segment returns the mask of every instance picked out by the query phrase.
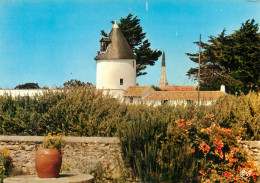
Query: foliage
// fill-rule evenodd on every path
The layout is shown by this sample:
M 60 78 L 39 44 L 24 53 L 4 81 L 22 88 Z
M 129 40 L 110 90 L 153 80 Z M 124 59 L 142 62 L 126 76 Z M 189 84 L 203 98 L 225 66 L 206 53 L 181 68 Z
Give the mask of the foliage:
M 13 167 L 12 160 L 12 158 L 11 158 L 7 148 L 6 147 L 1 149 L 0 150 L 0 181 L 3 182 L 3 179 L 7 177 L 8 176 L 10 172 Z
M 53 91 L 47 91 L 42 95 L 31 97 L 19 97 L 13 98 L 7 95 L 0 96 L 0 134 L 7 135 L 43 135 L 51 131 L 73 136 L 119 136 L 121 139 L 123 152 L 126 160 L 126 164 L 129 164 L 133 171 L 135 176 L 139 177 L 144 182 L 170 182 L 173 180 L 180 182 L 204 181 L 215 179 L 219 181 L 227 181 L 231 176 L 220 179 L 219 175 L 225 175 L 225 171 L 230 172 L 229 165 L 229 159 L 219 162 L 221 157 L 214 153 L 217 147 L 215 143 L 216 139 L 224 143 L 222 150 L 224 158 L 226 153 L 230 155 L 232 148 L 238 148 L 236 137 L 238 136 L 244 140 L 260 140 L 260 98 L 259 94 L 252 92 L 246 95 L 236 96 L 230 95 L 226 95 L 221 98 L 213 105 L 209 106 L 183 105 L 173 106 L 165 105 L 154 107 L 143 105 L 127 105 L 90 87 L 86 86 Z M 232 159 L 239 159 L 232 166 L 236 173 L 231 175 L 238 175 L 238 163 L 244 163 L 246 166 L 240 166 L 242 173 L 253 167 L 250 162 L 247 162 L 246 156 L 239 150 Z M 200 170 L 207 173 L 203 175 L 199 173 Z M 209 167 L 216 168 L 212 172 Z M 205 157 L 203 152 L 207 152 Z M 221 162 L 225 165 L 222 167 Z M 208 114 L 214 114 L 214 116 Z
M 44 137 L 42 145 L 42 148 L 49 149 L 56 149 L 60 151 L 61 151 L 65 144 L 65 140 L 63 135 L 59 133 L 58 132 L 57 136 L 55 132 L 51 133 L 48 133 L 48 135 Z
M 250 182 L 254 182 L 259 173 L 254 165 L 246 161 L 246 157 L 242 150 L 238 145 L 237 140 L 241 138 L 234 134 L 231 129 L 222 128 L 213 123 L 210 127 L 205 129 L 203 128 L 199 132 L 193 121 L 186 121 L 183 119 L 175 121 L 176 124 L 171 123 L 168 127 L 167 135 L 168 134 L 167 140 L 163 143 L 161 155 L 166 156 L 161 160 L 169 173 L 169 177 L 173 176 L 174 179 L 179 177 L 183 182 L 183 177 L 187 177 L 185 181 L 191 181 L 210 182 L 240 182 L 246 179 Z M 246 177 L 241 177 L 240 175 L 246 167 L 251 173 Z M 203 117 L 212 122 L 213 114 Z M 185 176 L 187 173 L 191 175 Z M 175 156 L 178 158 L 171 158 Z
M 221 84 L 226 85 L 227 92 L 233 94 L 242 92 L 247 93 L 251 90 L 255 91 L 259 91 L 260 87 L 260 79 L 259 70 L 260 64 L 259 60 L 260 56 L 260 38 L 259 27 L 253 18 L 252 20 L 247 20 L 244 24 L 243 22 L 241 28 L 230 35 L 226 35 L 225 28 L 217 37 L 213 36 L 210 36 L 208 42 L 210 43 L 200 43 L 203 50 L 201 54 L 201 90 L 214 90 L 219 89 Z M 188 76 L 197 78 L 198 74 L 198 68 L 191 68 L 187 73 Z M 193 62 L 198 63 L 198 54 L 186 53 L 190 58 Z M 199 42 L 195 42 L 195 44 L 199 45 Z
M 158 87 L 154 85 L 152 85 L 152 88 L 156 91 L 160 91 L 162 90 Z
M 260 140 L 260 95 L 251 91 L 248 95 L 242 95 L 238 97 L 230 95 L 226 95 L 219 100 L 217 102 L 212 109 L 212 111 L 215 115 L 214 123 L 218 124 L 223 127 L 232 129 L 237 132 L 240 137 L 244 140 Z M 205 123 L 202 121 L 201 119 L 201 123 Z M 210 124 L 205 125 L 209 126 Z
M 40 87 L 39 88 L 38 83 L 24 83 L 26 84 L 18 85 L 14 88 L 16 89 L 39 89 Z
M 145 39 L 146 33 L 144 33 L 142 28 L 140 24 L 140 19 L 137 18 L 137 16 L 133 17 L 133 16 L 134 15 L 130 14 L 126 17 L 120 19 L 120 23 L 117 23 L 120 29 L 124 35 L 131 48 L 136 56 L 136 65 L 137 63 L 136 69 L 137 77 L 143 75 L 147 74 L 147 72 L 143 72 L 143 70 L 145 70 L 147 65 L 153 66 L 160 56 L 161 56 L 162 52 L 158 50 L 159 51 L 150 49 L 151 44 L 148 39 Z M 102 30 L 101 33 L 102 35 L 107 37 L 109 35 Z M 114 20 L 110 22 L 114 23 Z
M 164 123 L 157 123 L 153 120 L 149 121 L 138 120 L 137 122 L 128 125 L 121 131 L 120 135 L 122 142 L 123 151 L 136 174 L 145 182 L 229 182 L 254 182 L 260 173 L 252 162 L 248 161 L 246 155 L 238 145 L 239 136 L 230 129 L 222 128 L 213 123 L 215 115 L 211 114 L 203 117 L 211 126 L 207 128 L 200 128 L 194 119 L 190 120 L 180 119 L 175 121 L 171 121 L 168 126 Z M 186 116 L 191 112 L 187 111 Z
M 55 131 L 58 133 L 64 133 L 64 135 L 83 136 L 114 136 L 116 132 L 116 124 L 120 123 L 123 114 L 126 108 L 125 105 L 121 105 L 117 100 L 113 100 L 112 97 L 107 96 L 103 96 L 101 92 L 97 92 L 94 88 L 86 86 L 85 87 L 81 87 L 66 89 L 55 91 L 50 90 L 45 92 L 41 95 L 32 97 L 21 97 L 21 96 L 14 98 L 8 95 L 0 96 L 0 134 L 11 135 L 9 134 L 24 135 L 42 135 L 46 134 L 50 131 Z
M 82 86 L 83 87 L 87 85 L 88 86 L 94 86 L 92 84 L 88 82 L 86 83 L 80 81 L 75 79 L 72 79 L 68 81 L 62 84 L 64 85 L 62 86 L 70 88 L 72 87 L 73 88 Z

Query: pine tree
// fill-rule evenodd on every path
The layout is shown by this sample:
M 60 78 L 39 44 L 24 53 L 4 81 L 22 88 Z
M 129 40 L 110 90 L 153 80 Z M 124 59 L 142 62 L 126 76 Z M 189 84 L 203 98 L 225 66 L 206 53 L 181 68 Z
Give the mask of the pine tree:
M 117 23 L 120 29 L 124 35 L 129 44 L 137 58 L 136 59 L 137 66 L 136 68 L 136 72 L 137 76 L 139 76 L 147 74 L 147 72 L 143 72 L 146 68 L 147 65 L 153 66 L 158 59 L 161 55 L 162 53 L 161 51 L 156 49 L 152 50 L 150 47 L 151 44 L 148 39 L 145 39 L 146 33 L 144 33 L 142 28 L 140 24 L 140 19 L 137 18 L 137 16 L 133 17 L 133 16 L 134 15 L 130 14 L 126 17 L 120 19 L 120 23 Z M 102 35 L 107 37 L 109 35 L 103 31 L 102 29 L 101 33 Z M 112 24 L 115 21 L 111 21 Z
M 225 28 L 217 37 L 211 36 L 209 38 L 208 43 L 201 43 L 202 50 L 201 57 L 201 90 L 219 90 L 221 84 L 226 84 L 227 92 L 233 94 L 240 91 L 247 93 L 251 90 L 255 91 L 259 91 L 260 83 L 260 76 L 259 72 L 260 68 L 260 34 L 258 31 L 259 27 L 253 18 L 252 20 L 248 20 L 242 24 L 241 28 L 230 35 L 225 35 Z M 188 76 L 197 78 L 198 68 L 191 68 L 187 73 Z M 198 63 L 198 54 L 185 53 L 187 54 L 193 62 Z M 199 42 L 195 42 L 195 44 L 199 45 Z

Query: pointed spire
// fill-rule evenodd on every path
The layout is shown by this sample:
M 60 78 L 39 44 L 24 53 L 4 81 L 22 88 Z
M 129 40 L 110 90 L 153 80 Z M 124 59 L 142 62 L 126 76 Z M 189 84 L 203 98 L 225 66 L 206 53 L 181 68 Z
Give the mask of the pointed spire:
M 113 28 L 119 28 L 116 22 L 116 21 L 115 19 Z
M 163 87 L 167 85 L 168 85 L 168 80 L 166 76 L 166 72 L 165 59 L 165 52 L 163 52 L 162 61 L 161 72 L 161 76 L 159 80 L 159 87 Z
M 165 66 L 165 52 L 163 50 L 162 61 L 162 66 Z

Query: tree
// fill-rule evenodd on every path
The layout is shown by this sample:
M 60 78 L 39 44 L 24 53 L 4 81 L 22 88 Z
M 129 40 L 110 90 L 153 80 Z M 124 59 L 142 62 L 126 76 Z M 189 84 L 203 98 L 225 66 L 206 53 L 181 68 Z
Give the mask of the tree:
M 24 83 L 26 84 L 18 85 L 14 88 L 16 89 L 40 89 L 40 86 L 39 88 L 38 83 Z
M 88 82 L 86 83 L 80 81 L 75 79 L 71 79 L 71 80 L 64 83 L 63 84 L 64 87 L 69 87 L 76 88 L 74 87 L 84 86 L 82 87 L 87 86 L 94 86 L 92 84 Z
M 225 33 L 225 29 L 216 37 L 210 35 L 208 42 L 210 43 L 201 43 L 202 50 L 201 55 L 201 90 L 219 90 L 221 84 L 226 85 L 227 92 L 233 94 L 240 91 L 247 93 L 251 90 L 255 91 L 259 91 L 260 83 L 260 36 L 258 25 L 253 18 L 252 20 L 248 20 L 244 23 L 243 23 L 239 30 L 233 31 L 235 32 L 227 36 Z M 198 68 L 191 68 L 187 73 L 188 76 L 197 78 L 198 74 Z M 198 54 L 185 53 L 187 54 L 193 62 L 198 63 Z M 198 45 L 199 45 L 199 42 L 193 42 Z
M 136 71 L 137 77 L 143 75 L 147 74 L 147 72 L 143 72 L 146 68 L 147 65 L 153 66 L 158 59 L 161 55 L 162 53 L 161 51 L 156 49 L 152 50 L 150 47 L 151 43 L 146 39 L 145 38 L 146 33 L 144 33 L 142 28 L 140 25 L 140 19 L 137 18 L 137 16 L 133 17 L 133 16 L 134 15 L 130 14 L 126 17 L 120 19 L 120 23 L 117 23 L 120 29 L 124 35 L 129 44 L 133 51 L 136 56 L 136 64 L 137 62 Z M 101 35 L 108 37 L 108 34 L 103 31 L 105 30 L 101 30 Z M 111 21 L 112 24 L 115 21 Z

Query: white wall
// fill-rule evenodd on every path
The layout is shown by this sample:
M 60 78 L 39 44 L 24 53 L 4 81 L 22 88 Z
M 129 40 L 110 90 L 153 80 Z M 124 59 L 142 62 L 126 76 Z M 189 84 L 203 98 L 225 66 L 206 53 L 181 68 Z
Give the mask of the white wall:
M 122 89 L 126 90 L 129 86 L 136 86 L 136 61 L 133 59 L 118 59 L 116 60 L 99 60 L 97 61 L 96 86 L 97 89 Z M 121 77 L 123 80 L 123 85 L 120 85 L 120 81 Z M 133 63 L 134 61 L 134 65 L 133 67 Z
M 113 97 L 114 98 L 120 99 L 118 100 L 122 102 L 124 100 L 123 96 L 125 92 L 125 90 L 104 90 L 106 89 L 100 91 L 102 91 L 102 94 L 107 95 L 109 95 Z
M 16 90 L 12 89 L 14 90 L 0 90 L 0 95 L 4 95 L 5 94 L 9 95 L 13 97 L 20 96 L 18 95 L 23 96 L 33 96 L 37 95 L 41 94 L 40 95 L 44 93 L 42 92 L 46 92 L 49 90 L 43 89 L 14 89 Z
M 188 101 L 186 100 L 176 100 L 170 101 L 170 100 L 166 103 L 169 105 L 187 105 L 188 103 Z M 163 102 L 158 100 L 154 101 L 145 101 L 144 103 L 151 106 L 158 106 L 163 104 Z M 206 101 L 200 101 L 200 105 L 210 105 L 217 100 L 208 100 Z M 198 101 L 193 101 L 193 104 L 198 104 Z

